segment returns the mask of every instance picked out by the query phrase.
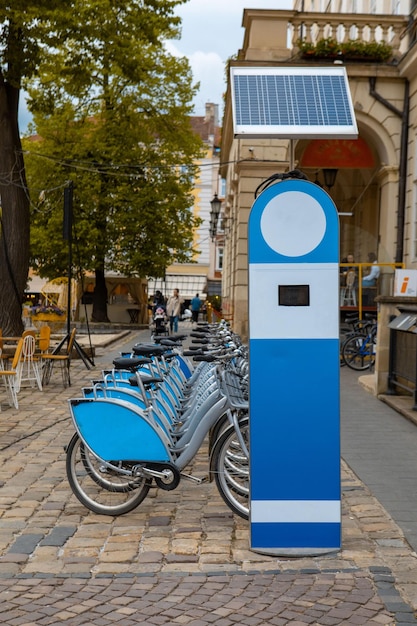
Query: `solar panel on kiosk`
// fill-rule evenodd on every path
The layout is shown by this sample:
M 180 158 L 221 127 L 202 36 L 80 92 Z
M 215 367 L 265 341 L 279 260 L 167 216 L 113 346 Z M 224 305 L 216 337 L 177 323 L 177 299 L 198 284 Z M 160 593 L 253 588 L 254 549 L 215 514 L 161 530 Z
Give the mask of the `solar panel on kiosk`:
M 305 68 L 255 68 L 231 67 L 232 110 L 235 136 L 243 138 L 271 137 L 280 138 L 357 138 L 358 132 L 345 67 Z

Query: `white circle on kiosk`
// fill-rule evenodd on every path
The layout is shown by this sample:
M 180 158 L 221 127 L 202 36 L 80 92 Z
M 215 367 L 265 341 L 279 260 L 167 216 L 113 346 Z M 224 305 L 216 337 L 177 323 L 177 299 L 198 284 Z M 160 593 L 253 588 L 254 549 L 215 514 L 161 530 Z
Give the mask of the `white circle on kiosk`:
M 326 231 L 326 217 L 322 207 L 317 200 L 310 195 L 299 191 L 289 191 L 280 194 L 271 199 L 264 209 L 261 217 L 260 226 L 263 237 L 268 246 L 279 254 L 290 257 L 301 257 L 313 251 L 321 243 Z M 277 220 L 283 228 L 276 229 Z

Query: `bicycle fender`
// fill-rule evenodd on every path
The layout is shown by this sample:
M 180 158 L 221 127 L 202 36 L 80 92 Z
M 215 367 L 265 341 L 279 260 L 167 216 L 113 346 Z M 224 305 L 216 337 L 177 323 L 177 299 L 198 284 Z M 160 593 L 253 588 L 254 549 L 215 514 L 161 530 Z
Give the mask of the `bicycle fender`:
M 81 438 L 95 455 L 106 461 L 134 461 L 171 462 L 171 455 L 162 433 L 158 432 L 157 426 L 151 423 L 141 411 L 129 403 L 119 400 L 107 398 L 81 398 L 69 400 L 70 410 L 75 427 Z

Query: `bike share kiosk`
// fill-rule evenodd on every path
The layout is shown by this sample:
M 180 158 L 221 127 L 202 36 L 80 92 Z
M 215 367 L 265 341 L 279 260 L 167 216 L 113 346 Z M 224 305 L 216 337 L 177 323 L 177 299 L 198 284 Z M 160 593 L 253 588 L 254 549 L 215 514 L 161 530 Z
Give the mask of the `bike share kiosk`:
M 250 485 L 251 549 L 268 554 L 287 555 L 319 554 L 339 549 L 341 544 L 339 408 L 339 243 L 337 210 L 328 194 L 318 185 L 287 174 L 286 179 L 266 187 L 253 204 L 248 225 L 249 288 L 250 448 Z M 358 132 L 345 68 L 339 65 L 332 67 L 231 67 L 231 92 L 235 138 L 290 138 L 290 170 L 293 162 L 292 139 L 357 138 Z
M 322 188 L 306 180 L 288 178 L 266 188 L 254 202 L 249 219 L 249 301 L 250 393 L 250 500 L 251 548 L 262 553 L 291 556 L 323 553 L 339 549 L 341 545 L 341 514 L 339 404 L 339 265 L 338 213 L 332 200 Z

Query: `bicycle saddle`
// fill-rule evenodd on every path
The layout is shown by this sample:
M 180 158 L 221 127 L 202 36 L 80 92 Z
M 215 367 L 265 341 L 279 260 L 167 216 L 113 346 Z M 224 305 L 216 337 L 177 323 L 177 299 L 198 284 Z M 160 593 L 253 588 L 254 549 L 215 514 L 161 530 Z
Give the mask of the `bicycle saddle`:
M 147 388 L 155 384 L 163 383 L 163 379 L 158 377 L 146 376 L 141 376 L 141 381 L 145 388 Z M 130 385 L 135 387 L 139 386 L 139 384 L 136 376 L 131 376 L 133 377 L 129 377 L 128 381 Z
M 139 367 L 152 362 L 150 358 L 126 357 L 118 357 L 112 361 L 115 369 L 122 369 L 131 371 L 135 371 Z
M 187 339 L 188 335 L 183 335 L 177 334 L 175 335 L 170 335 L 167 337 L 154 337 L 154 342 L 158 344 L 160 344 L 167 340 L 170 341 L 177 342 L 181 343 L 183 340 Z
M 160 356 L 165 353 L 167 349 L 160 345 L 152 344 L 135 344 L 132 349 L 133 353 L 138 356 Z
M 166 339 L 162 339 L 158 341 L 158 344 L 162 346 L 171 347 L 169 348 L 181 346 L 181 342 L 177 341 L 173 341 L 172 339 L 168 338 Z

